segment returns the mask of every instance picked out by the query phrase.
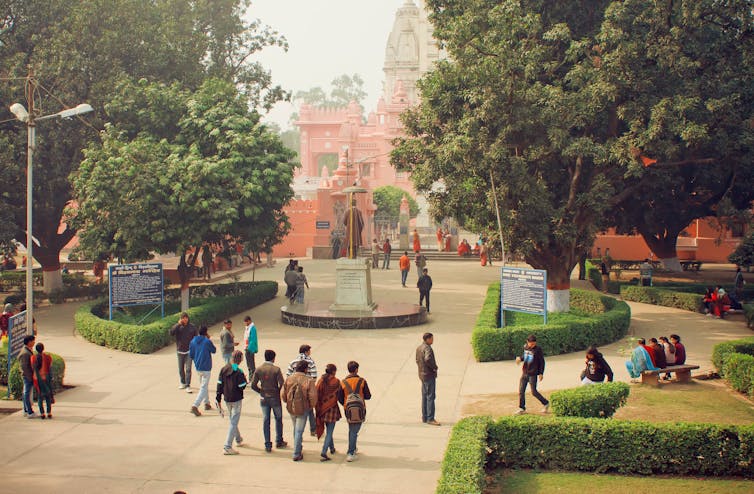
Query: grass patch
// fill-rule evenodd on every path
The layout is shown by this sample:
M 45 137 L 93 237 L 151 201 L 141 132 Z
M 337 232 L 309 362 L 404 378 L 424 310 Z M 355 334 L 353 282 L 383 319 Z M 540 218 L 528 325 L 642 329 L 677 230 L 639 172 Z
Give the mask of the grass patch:
M 541 472 L 525 470 L 496 470 L 488 478 L 488 487 L 484 490 L 485 494 L 511 493 L 528 494 L 585 492 L 600 494 L 634 494 L 638 492 L 682 492 L 688 494 L 724 494 L 751 493 L 754 489 L 754 481 L 682 478 L 654 476 L 645 477 L 563 472 Z
M 694 381 L 688 384 L 670 383 L 657 388 L 632 384 L 626 405 L 616 412 L 614 419 L 637 420 L 660 423 L 675 422 L 681 418 L 684 422 L 707 423 L 716 423 L 728 425 L 748 425 L 754 423 L 754 404 L 735 394 L 720 381 Z M 494 416 L 511 415 L 518 409 L 518 393 L 514 394 L 486 395 L 464 404 L 462 411 L 463 415 L 487 415 Z M 532 407 L 532 413 L 536 414 L 538 407 Z

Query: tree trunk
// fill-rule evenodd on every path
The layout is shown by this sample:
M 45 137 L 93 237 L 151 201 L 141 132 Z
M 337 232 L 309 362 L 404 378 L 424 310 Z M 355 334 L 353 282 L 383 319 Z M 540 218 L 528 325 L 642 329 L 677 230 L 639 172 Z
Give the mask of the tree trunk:
M 564 252 L 563 255 L 552 250 L 545 252 L 534 252 L 526 256 L 526 262 L 536 269 L 542 269 L 547 271 L 547 311 L 551 313 L 558 312 L 568 312 L 570 309 L 570 276 L 571 272 L 575 266 L 577 258 L 575 252 Z
M 661 233 L 651 233 L 646 231 L 640 230 L 641 235 L 654 254 L 662 261 L 665 268 L 672 272 L 678 272 L 682 271 L 679 261 L 676 247 L 678 235 L 681 231 L 667 230 Z
M 177 269 L 181 285 L 180 294 L 181 292 L 181 311 L 184 312 L 188 311 L 190 304 L 190 291 L 189 289 L 191 274 L 197 255 L 193 255 L 192 264 L 190 267 L 186 262 L 186 250 L 184 250 L 180 257 L 179 264 Z
M 33 245 L 33 256 L 41 265 L 43 273 L 43 289 L 44 293 L 49 294 L 55 291 L 63 288 L 62 275 L 59 259 L 59 254 L 60 250 L 48 249 Z

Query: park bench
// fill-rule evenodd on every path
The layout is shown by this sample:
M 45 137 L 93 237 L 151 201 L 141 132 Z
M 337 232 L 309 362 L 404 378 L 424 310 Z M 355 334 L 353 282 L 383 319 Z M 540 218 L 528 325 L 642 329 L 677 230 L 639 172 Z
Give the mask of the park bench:
M 676 373 L 677 381 L 681 383 L 686 383 L 690 381 L 691 377 L 691 370 L 699 369 L 699 365 L 692 365 L 685 364 L 681 365 L 675 365 L 669 366 L 663 369 L 642 371 L 642 384 L 648 384 L 658 386 L 659 384 L 659 374 L 670 372 Z
M 681 261 L 680 263 L 684 271 L 700 271 L 701 265 L 702 267 L 702 262 L 700 261 Z

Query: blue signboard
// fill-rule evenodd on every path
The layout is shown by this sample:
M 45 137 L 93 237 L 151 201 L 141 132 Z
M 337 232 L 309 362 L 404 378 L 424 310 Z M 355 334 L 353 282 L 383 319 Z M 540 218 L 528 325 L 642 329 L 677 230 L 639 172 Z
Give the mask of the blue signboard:
M 27 318 L 27 312 L 24 311 L 9 318 L 8 337 L 8 370 L 8 375 L 10 375 L 10 371 L 13 361 L 17 358 L 23 347 L 23 340 L 28 333 Z M 8 396 L 10 396 L 10 385 L 8 388 Z
M 163 268 L 161 263 L 138 263 L 136 264 L 115 265 L 109 267 L 110 320 L 112 317 L 112 311 L 114 307 L 120 307 L 140 305 L 162 304 L 162 314 L 164 318 L 164 287 Z
M 503 267 L 501 271 L 501 306 L 503 310 L 543 315 L 545 325 L 547 322 L 547 293 L 546 289 L 547 275 L 546 270 L 539 270 Z

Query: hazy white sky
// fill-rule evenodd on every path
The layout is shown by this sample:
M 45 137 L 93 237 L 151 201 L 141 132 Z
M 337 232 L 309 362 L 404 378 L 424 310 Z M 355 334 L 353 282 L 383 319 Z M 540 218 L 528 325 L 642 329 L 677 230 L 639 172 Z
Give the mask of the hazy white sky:
M 274 82 L 293 92 L 319 86 L 329 91 L 329 83 L 338 75 L 358 73 L 365 80 L 365 90 L 369 93 L 363 104 L 367 112 L 375 108 L 378 98 L 382 94 L 383 68 L 386 42 L 394 21 L 396 11 L 407 0 L 253 0 L 247 15 L 251 18 L 258 18 L 285 36 L 289 44 L 288 52 L 275 48 L 267 48 L 256 58 L 267 68 L 271 70 Z M 294 107 L 289 104 L 279 104 L 267 118 L 279 124 L 284 130 L 288 125 L 288 118 Z

